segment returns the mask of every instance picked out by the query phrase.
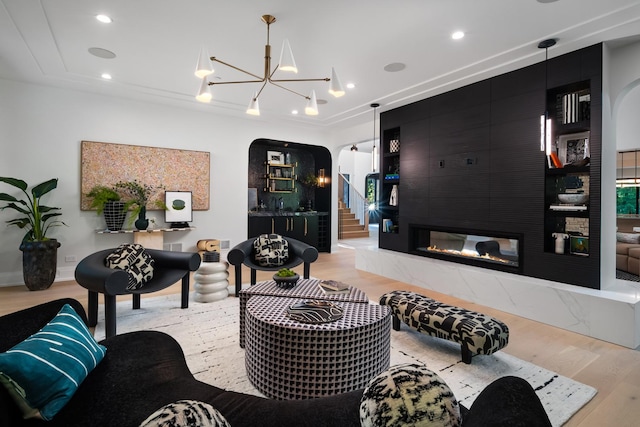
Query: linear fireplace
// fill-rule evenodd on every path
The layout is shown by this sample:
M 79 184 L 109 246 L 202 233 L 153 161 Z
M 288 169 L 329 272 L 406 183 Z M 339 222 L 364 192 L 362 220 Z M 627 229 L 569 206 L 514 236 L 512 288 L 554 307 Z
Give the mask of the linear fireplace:
M 518 273 L 522 271 L 522 235 L 491 231 L 468 230 L 437 227 L 422 225 L 410 224 L 409 229 L 411 245 L 409 253 L 413 254 L 435 258 L 503 271 Z

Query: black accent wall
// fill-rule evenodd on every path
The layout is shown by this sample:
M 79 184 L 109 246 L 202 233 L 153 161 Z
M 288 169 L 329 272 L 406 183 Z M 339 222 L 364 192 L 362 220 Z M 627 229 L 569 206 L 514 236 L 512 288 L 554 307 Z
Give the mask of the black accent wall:
M 599 44 L 543 62 L 380 114 L 380 134 L 385 135 L 399 130 L 400 140 L 399 207 L 385 206 L 384 202 L 388 196 L 383 189 L 381 196 L 382 218 L 396 218 L 398 228 L 389 233 L 383 231 L 382 222 L 379 244 L 381 248 L 409 253 L 411 238 L 409 234 L 410 224 L 459 229 L 496 231 L 523 235 L 522 266 L 519 274 L 592 288 L 600 289 L 600 195 L 602 106 L 602 45 Z M 545 215 L 549 215 L 549 206 L 545 199 L 545 177 L 548 173 L 547 157 L 540 149 L 540 116 L 544 111 L 546 98 L 550 107 L 555 108 L 555 94 L 576 83 L 587 81 L 591 92 L 590 146 L 591 158 L 589 187 L 590 201 L 588 213 L 590 249 L 589 256 L 559 255 L 548 250 L 550 234 L 545 228 Z M 388 141 L 382 141 L 380 182 L 384 183 L 386 171 L 384 166 L 391 156 L 383 150 Z M 545 89 L 545 73 L 549 85 Z

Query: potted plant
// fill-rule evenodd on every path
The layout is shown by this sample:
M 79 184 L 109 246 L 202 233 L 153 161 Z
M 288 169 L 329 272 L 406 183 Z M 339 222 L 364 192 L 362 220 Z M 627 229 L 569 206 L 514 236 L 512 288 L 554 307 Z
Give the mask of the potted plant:
M 316 187 L 318 186 L 318 177 L 310 172 L 298 181 L 304 186 L 304 192 L 306 200 L 306 210 L 311 211 L 313 208 L 313 203 L 312 196 Z
M 273 278 L 277 285 L 284 288 L 290 288 L 296 285 L 297 281 L 298 281 L 300 276 L 292 270 L 285 268 L 280 268 L 276 274 L 274 274 Z
M 57 268 L 57 248 L 61 246 L 58 240 L 47 238 L 47 233 L 52 226 L 67 225 L 55 218 L 61 215 L 59 207 L 51 207 L 41 204 L 41 197 L 48 193 L 57 187 L 58 179 L 51 179 L 35 186 L 28 192 L 28 184 L 23 180 L 7 177 L 0 177 L 0 181 L 17 188 L 24 193 L 24 198 L 20 199 L 6 193 L 0 193 L 0 201 L 9 202 L 0 208 L 2 210 L 9 208 L 14 210 L 21 215 L 17 218 L 6 221 L 9 225 L 14 225 L 26 231 L 19 248 L 23 253 L 23 276 L 26 286 L 31 290 L 41 290 L 49 288 L 54 281 Z
M 121 181 L 115 184 L 115 189 L 122 194 L 125 200 L 125 209 L 131 208 L 132 214 L 128 224 L 134 223 L 138 230 L 146 230 L 150 222 L 146 217 L 146 208 L 150 197 L 156 192 L 164 188 L 163 186 L 152 186 L 135 181 Z M 161 201 L 157 200 L 155 204 L 162 209 L 166 209 L 166 205 Z
M 100 185 L 95 185 L 87 195 L 91 200 L 90 207 L 96 209 L 97 215 L 104 214 L 104 216 L 108 230 L 113 231 L 121 230 L 123 226 L 127 211 L 126 212 L 125 202 L 121 201 L 121 196 L 114 188 Z

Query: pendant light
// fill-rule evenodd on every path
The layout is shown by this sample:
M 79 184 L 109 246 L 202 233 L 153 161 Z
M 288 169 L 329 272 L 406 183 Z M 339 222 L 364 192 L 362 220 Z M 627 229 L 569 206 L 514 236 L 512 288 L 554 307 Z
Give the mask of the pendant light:
M 358 151 L 358 146 L 357 148 L 356 144 L 353 144 L 350 149 L 350 151 Z
M 372 172 L 376 172 L 378 163 L 378 153 L 376 145 L 376 109 L 381 105 L 378 103 L 373 103 L 369 105 L 373 108 L 373 139 L 372 160 L 371 164 Z
M 538 43 L 538 48 L 545 49 L 545 104 L 544 113 L 540 118 L 540 150 L 544 152 L 547 156 L 551 156 L 551 120 L 549 116 L 548 107 L 548 49 L 556 44 L 556 39 L 548 39 Z

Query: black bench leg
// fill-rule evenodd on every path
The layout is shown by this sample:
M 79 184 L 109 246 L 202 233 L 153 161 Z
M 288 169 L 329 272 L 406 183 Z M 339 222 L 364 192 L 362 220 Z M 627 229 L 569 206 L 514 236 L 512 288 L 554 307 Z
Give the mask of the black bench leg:
M 392 324 L 393 330 L 398 331 L 399 331 L 401 326 L 400 321 L 400 320 L 397 316 L 393 315 L 392 318 Z
M 255 285 L 257 281 L 257 271 L 255 269 L 251 269 L 251 285 Z
M 466 344 L 462 344 L 461 347 L 461 351 L 462 361 L 466 364 L 471 364 L 472 356 L 472 352 L 471 352 Z
M 88 326 L 95 327 L 97 323 L 98 297 L 98 293 L 96 292 L 88 291 Z
M 188 272 L 182 279 L 182 283 L 181 304 L 181 308 L 183 309 L 188 308 L 189 303 L 190 281 L 190 275 Z
M 104 294 L 105 306 L 105 327 L 106 339 L 116 335 L 116 299 L 115 295 L 108 295 Z

